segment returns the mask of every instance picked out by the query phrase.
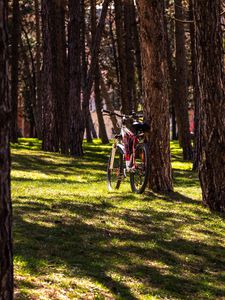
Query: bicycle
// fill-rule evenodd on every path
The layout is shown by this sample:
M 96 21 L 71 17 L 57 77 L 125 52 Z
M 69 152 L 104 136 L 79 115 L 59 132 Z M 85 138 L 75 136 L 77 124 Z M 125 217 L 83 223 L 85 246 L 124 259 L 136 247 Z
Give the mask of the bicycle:
M 107 169 L 107 180 L 108 190 L 119 189 L 122 181 L 126 178 L 126 174 L 129 173 L 130 175 L 130 183 L 132 192 L 140 194 L 144 192 L 148 182 L 149 174 L 149 161 L 148 148 L 145 142 L 145 138 L 144 133 L 149 128 L 147 124 L 139 121 L 140 118 L 143 118 L 143 115 L 139 114 L 133 113 L 129 115 L 120 114 L 106 110 L 102 110 L 103 114 L 111 116 L 114 115 L 122 119 L 122 124 L 120 128 L 120 132 L 115 135 L 115 139 L 112 148 L 111 154 L 109 158 Z M 132 131 L 126 127 L 126 121 L 132 121 Z

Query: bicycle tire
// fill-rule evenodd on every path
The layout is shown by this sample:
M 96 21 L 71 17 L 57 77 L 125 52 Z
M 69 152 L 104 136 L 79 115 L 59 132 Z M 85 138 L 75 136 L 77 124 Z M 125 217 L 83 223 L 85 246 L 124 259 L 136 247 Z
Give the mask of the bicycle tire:
M 120 187 L 120 185 L 124 175 L 123 162 L 123 151 L 118 146 L 116 149 L 115 157 L 112 170 L 110 169 L 111 155 L 113 154 L 111 154 L 108 162 L 107 171 L 107 186 L 109 191 L 110 191 L 121 188 Z
M 142 194 L 145 190 L 148 183 L 149 175 L 150 160 L 149 159 L 148 148 L 147 144 L 143 143 L 145 144 L 138 144 L 135 151 L 136 159 L 136 164 L 137 164 L 135 168 L 130 174 L 130 183 L 132 191 L 138 194 Z M 137 156 L 141 155 L 141 158 Z M 144 156 L 144 162 L 143 159 L 143 154 Z M 140 180 L 140 183 L 137 181 Z

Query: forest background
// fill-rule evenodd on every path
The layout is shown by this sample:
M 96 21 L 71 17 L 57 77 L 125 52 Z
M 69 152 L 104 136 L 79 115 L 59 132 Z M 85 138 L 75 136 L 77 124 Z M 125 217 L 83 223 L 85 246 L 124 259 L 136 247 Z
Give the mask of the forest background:
M 20 135 L 19 120 L 25 120 L 29 125 L 29 135 L 42 140 L 42 150 L 66 155 L 77 158 L 85 155 L 83 150 L 84 132 L 88 143 L 92 142 L 94 138 L 99 137 L 104 145 L 109 142 L 101 109 L 104 107 L 111 111 L 119 110 L 126 114 L 135 111 L 143 110 L 145 119 L 149 126 L 146 138 L 149 145 L 149 155 L 151 160 L 149 186 L 152 191 L 161 193 L 172 192 L 173 186 L 170 147 L 170 118 L 172 139 L 177 140 L 183 152 L 183 161 L 193 161 L 193 169 L 199 172 L 203 204 L 215 211 L 225 212 L 225 126 L 224 55 L 224 1 L 217 0 L 204 2 L 199 0 L 188 1 L 176 0 L 154 1 L 108 0 L 98 3 L 94 0 L 87 1 L 81 0 L 28 1 L 16 0 L 8 1 L 0 0 L 1 16 L 0 20 L 1 40 L 0 72 L 1 92 L 1 218 L 1 282 L 1 294 L 12 292 L 12 264 L 10 170 L 9 140 L 15 145 Z M 95 130 L 90 112 L 90 98 L 94 98 L 99 132 Z M 189 114 L 191 108 L 194 112 L 194 134 L 190 133 Z M 118 128 L 117 120 L 112 116 L 111 120 L 114 130 Z

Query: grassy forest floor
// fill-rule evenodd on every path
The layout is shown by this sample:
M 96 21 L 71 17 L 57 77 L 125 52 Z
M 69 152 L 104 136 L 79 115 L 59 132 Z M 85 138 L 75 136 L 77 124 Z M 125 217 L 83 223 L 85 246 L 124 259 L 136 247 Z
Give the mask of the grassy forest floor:
M 128 181 L 118 192 L 107 192 L 105 178 L 106 161 L 111 146 L 102 146 L 97 140 L 94 144 L 85 144 L 85 157 L 81 159 L 74 159 L 60 155 L 40 151 L 40 142 L 34 139 L 20 139 L 19 143 L 12 145 L 12 189 L 14 225 L 15 294 L 17 299 L 126 299 L 225 299 L 225 218 L 221 215 L 212 213 L 201 205 L 201 194 L 197 175 L 191 171 L 191 163 L 181 161 L 181 151 L 176 143 L 171 144 L 173 159 L 174 180 L 175 192 L 165 195 L 160 195 L 149 192 L 143 195 L 131 194 Z

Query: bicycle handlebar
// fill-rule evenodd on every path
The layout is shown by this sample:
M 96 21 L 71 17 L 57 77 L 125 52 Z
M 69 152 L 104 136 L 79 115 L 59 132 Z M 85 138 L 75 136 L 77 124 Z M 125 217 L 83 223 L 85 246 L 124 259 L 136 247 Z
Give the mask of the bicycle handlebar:
M 130 115 L 120 114 L 113 112 L 112 112 L 108 110 L 102 109 L 101 112 L 104 113 L 105 113 L 112 116 L 113 115 L 117 116 L 121 118 L 129 119 L 136 118 L 142 118 L 143 116 L 143 114 L 137 114 L 134 112 Z

